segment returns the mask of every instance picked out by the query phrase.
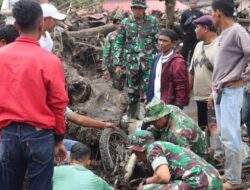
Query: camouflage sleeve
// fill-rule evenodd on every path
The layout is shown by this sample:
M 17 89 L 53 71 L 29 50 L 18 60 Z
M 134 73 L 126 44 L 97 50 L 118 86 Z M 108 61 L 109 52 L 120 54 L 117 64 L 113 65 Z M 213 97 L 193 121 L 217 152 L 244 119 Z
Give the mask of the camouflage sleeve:
M 102 64 L 102 70 L 103 72 L 107 70 L 108 70 L 108 66 L 111 64 L 109 54 L 110 56 L 111 46 L 110 39 L 110 35 L 108 34 L 105 40 L 105 43 L 103 49 Z
M 189 133 L 186 133 L 182 134 L 176 135 L 176 140 L 178 145 L 182 147 L 189 148 L 190 148 L 191 144 L 190 146 L 189 140 L 190 139 L 188 139 L 191 134 Z M 184 131 L 187 132 L 189 131 Z
M 126 35 L 126 31 L 124 22 L 121 23 L 121 28 L 117 36 L 117 38 L 114 48 L 113 62 L 115 66 L 121 66 L 123 61 L 122 62 L 124 54 L 125 41 Z
M 157 42 L 158 37 L 160 30 L 160 28 L 159 24 L 155 18 L 154 31 L 155 29 L 155 35 L 156 33 L 155 38 L 157 44 Z
M 147 152 L 147 159 L 148 161 L 151 165 L 154 171 L 160 166 L 163 165 L 168 165 L 168 161 L 167 160 L 164 152 L 164 148 L 161 143 L 162 142 L 156 142 L 152 144 L 148 147 Z

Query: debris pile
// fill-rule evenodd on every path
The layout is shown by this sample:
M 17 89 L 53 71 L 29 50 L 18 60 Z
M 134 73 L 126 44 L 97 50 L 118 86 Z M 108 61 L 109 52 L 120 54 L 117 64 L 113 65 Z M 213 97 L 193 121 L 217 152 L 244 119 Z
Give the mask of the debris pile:
M 66 12 L 68 16 L 66 20 L 60 23 L 53 34 L 54 44 L 54 53 L 60 57 L 63 62 L 69 97 L 70 100 L 69 107 L 81 114 L 86 115 L 99 120 L 114 122 L 117 126 L 119 126 L 121 118 L 125 111 L 127 106 L 126 99 L 124 94 L 112 88 L 111 82 L 102 79 L 101 66 L 102 45 L 106 34 L 114 30 L 113 24 L 108 24 L 108 14 L 102 10 L 100 3 L 93 2 L 93 4 L 83 8 L 75 7 L 71 6 L 70 3 L 65 3 L 58 8 Z M 69 127 L 68 134 L 70 138 L 77 140 L 92 146 L 98 144 L 101 132 L 101 130 L 85 128 L 69 123 Z

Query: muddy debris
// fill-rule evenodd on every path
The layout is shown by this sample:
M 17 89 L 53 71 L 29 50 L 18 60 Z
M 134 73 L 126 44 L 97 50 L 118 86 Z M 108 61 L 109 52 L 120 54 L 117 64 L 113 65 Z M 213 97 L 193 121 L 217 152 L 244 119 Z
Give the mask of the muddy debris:
M 92 10 L 70 8 L 70 15 L 66 20 L 57 27 L 53 34 L 53 38 L 55 41 L 54 48 L 54 53 L 60 57 L 63 62 L 68 93 L 70 101 L 69 107 L 81 114 L 100 120 L 113 122 L 120 129 L 122 117 L 126 111 L 127 105 L 126 94 L 116 90 L 112 86 L 111 81 L 107 81 L 102 78 L 101 62 L 102 48 L 105 36 L 114 29 L 113 24 L 107 23 L 108 17 L 102 9 Z M 99 148 L 99 143 L 103 130 L 78 126 L 68 121 L 66 138 L 68 138 L 82 142 L 91 147 L 93 164 L 92 165 L 94 172 L 119 189 L 128 189 L 126 184 L 122 183 L 124 162 L 126 156 L 124 152 L 122 159 L 117 160 L 117 154 L 120 159 L 121 152 L 126 148 L 122 141 L 116 142 L 119 138 L 119 134 L 114 134 L 107 138 L 105 142 L 110 143 L 103 146 L 109 149 L 109 145 L 112 146 L 112 141 L 117 143 L 109 150 L 114 169 L 107 171 L 104 164 L 101 161 L 101 154 Z M 98 18 L 100 21 L 94 20 Z

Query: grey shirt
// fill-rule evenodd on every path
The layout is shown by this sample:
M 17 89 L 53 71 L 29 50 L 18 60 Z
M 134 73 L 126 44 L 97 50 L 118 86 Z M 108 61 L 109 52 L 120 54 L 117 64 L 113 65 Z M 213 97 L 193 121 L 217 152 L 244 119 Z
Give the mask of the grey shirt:
M 213 85 L 220 84 L 233 81 L 242 79 L 246 81 L 250 81 L 250 37 L 247 31 L 239 24 L 235 23 L 234 25 L 227 29 L 223 31 L 219 37 L 219 40 L 214 62 Z

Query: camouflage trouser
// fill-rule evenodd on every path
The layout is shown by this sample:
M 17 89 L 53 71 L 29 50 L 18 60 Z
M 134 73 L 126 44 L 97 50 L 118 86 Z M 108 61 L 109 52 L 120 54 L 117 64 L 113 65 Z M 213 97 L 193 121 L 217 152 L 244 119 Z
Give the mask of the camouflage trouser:
M 170 182 L 171 183 L 165 184 L 152 184 L 144 185 L 144 186 L 143 190 L 221 190 L 222 188 L 222 181 L 219 179 L 215 180 L 213 180 L 212 183 L 215 183 L 208 186 L 201 186 L 193 187 L 184 181 L 175 180 Z
M 144 186 L 143 190 L 193 190 L 194 188 L 185 182 L 184 181 L 174 180 L 167 184 L 152 184 L 144 185 Z
M 194 172 L 199 172 L 197 173 L 191 174 L 189 173 L 193 171 L 186 171 L 187 174 L 186 179 L 183 177 L 185 179 L 181 180 L 175 180 L 171 181 L 167 184 L 149 184 L 144 186 L 144 190 L 221 190 L 222 188 L 222 181 L 219 174 L 212 166 L 208 165 L 207 167 L 201 168 L 197 170 L 197 167 Z
M 126 74 L 123 74 L 119 77 L 117 76 L 115 72 L 111 72 L 111 76 L 113 85 L 112 86 L 116 89 L 120 91 L 122 91 L 124 89 L 126 78 Z
M 127 73 L 128 81 L 128 100 L 129 104 L 135 103 L 141 100 L 145 100 L 146 98 L 146 93 L 148 85 L 149 78 L 150 72 L 151 67 L 148 65 L 152 65 L 153 57 L 152 59 L 149 55 L 147 59 L 146 56 L 140 56 L 136 54 L 134 55 L 135 56 L 131 55 L 128 56 L 127 69 L 128 75 Z
M 219 173 L 218 172 L 213 166 L 208 163 L 206 167 L 200 167 L 192 169 L 189 171 L 186 171 L 187 175 L 186 177 L 183 177 L 185 181 L 195 189 L 208 190 L 221 190 L 222 188 L 222 180 Z M 193 173 L 193 175 L 190 175 L 190 171 Z
M 115 68 L 113 67 L 109 67 L 108 70 L 110 74 L 110 76 L 112 80 L 112 84 L 113 88 L 118 89 L 116 90 L 122 91 L 124 88 L 126 80 L 126 73 L 124 73 L 119 77 L 117 76 L 115 72 Z

